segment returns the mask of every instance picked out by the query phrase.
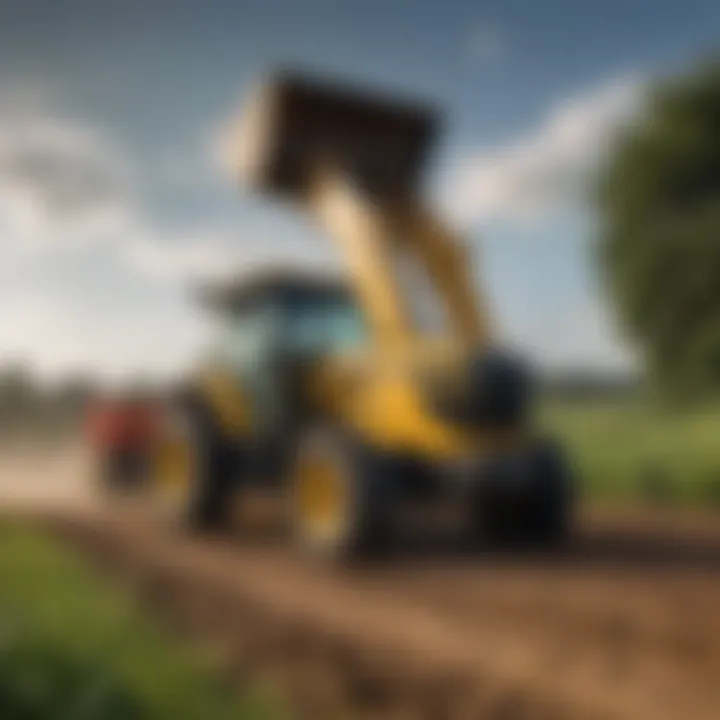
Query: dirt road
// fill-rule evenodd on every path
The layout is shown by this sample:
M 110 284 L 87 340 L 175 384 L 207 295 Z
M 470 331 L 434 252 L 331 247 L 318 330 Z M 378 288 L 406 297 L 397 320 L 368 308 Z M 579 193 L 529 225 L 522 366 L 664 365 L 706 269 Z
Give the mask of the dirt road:
M 142 600 L 160 609 L 176 627 L 193 635 L 223 665 L 243 676 L 273 677 L 288 693 L 302 716 L 313 718 L 349 705 L 361 716 L 421 718 L 654 718 L 720 718 L 720 522 L 673 523 L 655 518 L 587 518 L 572 550 L 560 556 L 463 555 L 440 543 L 410 546 L 384 566 L 344 572 L 308 565 L 272 538 L 227 537 L 201 541 L 175 536 L 150 524 L 141 512 L 113 509 L 95 501 L 86 486 L 86 462 L 76 453 L 52 459 L 34 459 L 0 469 L 0 497 L 6 506 L 32 513 L 130 585 Z

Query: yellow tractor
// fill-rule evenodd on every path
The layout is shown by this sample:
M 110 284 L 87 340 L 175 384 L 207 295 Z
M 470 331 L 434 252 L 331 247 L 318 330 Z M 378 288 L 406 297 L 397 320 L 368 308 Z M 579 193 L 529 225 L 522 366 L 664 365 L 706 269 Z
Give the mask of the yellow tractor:
M 312 217 L 337 244 L 348 271 L 343 277 L 279 268 L 207 290 L 204 299 L 224 317 L 222 336 L 203 369 L 171 403 L 156 450 L 155 485 L 176 518 L 194 527 L 210 528 L 224 521 L 237 491 L 252 484 L 276 487 L 287 500 L 298 546 L 325 557 L 341 558 L 386 552 L 394 540 L 402 507 L 410 500 L 435 505 L 446 499 L 458 499 L 473 535 L 495 541 L 523 540 L 540 545 L 565 540 L 571 525 L 572 487 L 567 463 L 556 443 L 540 436 L 533 422 L 532 379 L 524 363 L 496 346 L 482 300 L 475 291 L 470 259 L 464 248 L 420 198 L 421 171 L 438 121 L 436 113 L 424 106 L 290 74 L 277 75 L 253 96 L 229 152 L 240 177 L 253 188 L 281 196 Z

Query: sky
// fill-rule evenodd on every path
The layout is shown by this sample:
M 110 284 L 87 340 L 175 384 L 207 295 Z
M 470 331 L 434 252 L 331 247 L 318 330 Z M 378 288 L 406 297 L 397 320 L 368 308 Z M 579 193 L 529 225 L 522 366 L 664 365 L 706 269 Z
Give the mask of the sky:
M 284 64 L 427 99 L 442 108 L 444 125 L 428 176 L 428 193 L 474 250 L 476 280 L 488 296 L 504 341 L 526 348 L 547 368 L 632 368 L 634 353 L 619 337 L 591 261 L 597 222 L 585 191 L 619 128 L 642 116 L 644 90 L 657 78 L 678 72 L 720 47 L 720 2 L 708 0 L 315 0 L 0 0 L 0 362 L 23 361 L 47 379 L 85 371 L 114 382 L 140 373 L 161 378 L 184 370 L 207 340 L 210 325 L 194 305 L 187 290 L 194 281 L 285 258 L 321 264 L 331 257 L 331 247 L 305 219 L 271 202 L 241 193 L 218 161 L 218 148 L 244 94 L 267 70 Z

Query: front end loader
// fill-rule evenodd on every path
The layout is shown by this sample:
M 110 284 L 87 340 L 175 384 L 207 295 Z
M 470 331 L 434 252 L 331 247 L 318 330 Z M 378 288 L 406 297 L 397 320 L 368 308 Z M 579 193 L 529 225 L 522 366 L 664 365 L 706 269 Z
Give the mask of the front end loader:
M 402 507 L 410 500 L 435 504 L 446 498 L 460 499 L 471 534 L 482 539 L 549 544 L 566 539 L 572 520 L 572 485 L 567 463 L 557 444 L 541 436 L 534 424 L 532 377 L 524 362 L 498 347 L 467 250 L 422 198 L 421 177 L 440 118 L 428 107 L 289 74 L 274 77 L 252 97 L 226 151 L 242 182 L 255 191 L 278 196 L 315 221 L 339 249 L 347 271 L 341 279 L 299 277 L 296 272 L 273 272 L 209 293 L 225 320 L 226 342 L 187 388 L 171 415 L 183 417 L 166 444 L 174 457 L 159 482 L 175 489 L 177 514 L 199 526 L 212 525 L 225 518 L 231 496 L 257 483 L 281 490 L 298 546 L 323 556 L 338 557 L 382 553 L 393 544 Z

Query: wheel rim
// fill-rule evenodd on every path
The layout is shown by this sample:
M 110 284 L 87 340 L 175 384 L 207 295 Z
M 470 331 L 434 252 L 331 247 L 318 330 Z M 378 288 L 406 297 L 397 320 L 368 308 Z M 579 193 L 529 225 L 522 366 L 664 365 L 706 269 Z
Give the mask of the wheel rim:
M 343 470 L 333 458 L 313 452 L 300 459 L 296 474 L 296 484 L 295 511 L 298 531 L 303 541 L 315 547 L 330 548 L 340 545 L 347 538 L 350 528 L 350 501 L 348 484 Z

